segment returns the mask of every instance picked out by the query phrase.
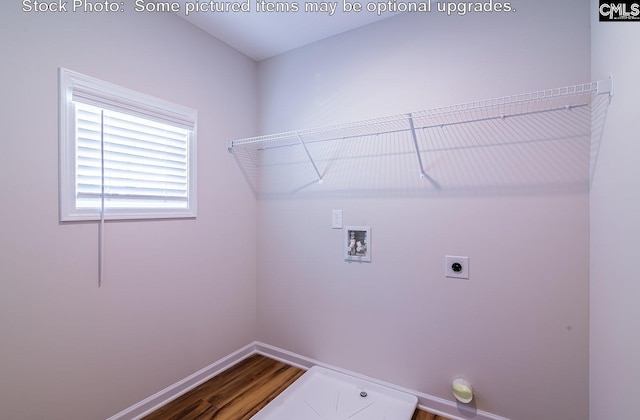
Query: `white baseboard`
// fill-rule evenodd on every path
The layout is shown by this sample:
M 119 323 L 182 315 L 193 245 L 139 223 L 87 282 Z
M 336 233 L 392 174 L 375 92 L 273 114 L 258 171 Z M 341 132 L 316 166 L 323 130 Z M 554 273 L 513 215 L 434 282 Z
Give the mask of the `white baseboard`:
M 106 420 L 138 420 L 210 379 L 225 370 L 254 354 L 260 354 L 296 367 L 306 370 L 316 365 L 372 382 L 403 392 L 415 395 L 418 399 L 419 408 L 426 411 L 455 420 L 509 420 L 503 417 L 455 403 L 455 402 L 415 391 L 369 377 L 313 359 L 273 346 L 258 341 L 254 341 L 231 354 L 215 362 L 199 371 L 120 412 Z

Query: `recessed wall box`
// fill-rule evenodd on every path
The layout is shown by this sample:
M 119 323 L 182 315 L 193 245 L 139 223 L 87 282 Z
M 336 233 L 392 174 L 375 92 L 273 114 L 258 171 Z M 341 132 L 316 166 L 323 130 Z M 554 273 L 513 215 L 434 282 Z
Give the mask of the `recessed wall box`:
M 344 249 L 344 256 L 346 261 L 350 261 L 371 262 L 371 228 L 367 226 L 345 226 L 344 231 L 344 239 L 343 243 Z

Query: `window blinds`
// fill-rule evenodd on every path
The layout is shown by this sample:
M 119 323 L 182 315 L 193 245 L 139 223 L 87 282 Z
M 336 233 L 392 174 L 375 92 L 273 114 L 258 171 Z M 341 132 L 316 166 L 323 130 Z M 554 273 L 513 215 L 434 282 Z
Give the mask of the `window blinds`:
M 197 111 L 65 69 L 60 68 L 60 219 L 64 221 L 85 220 L 196 217 L 196 171 L 195 164 Z
M 106 109 L 113 110 L 147 119 L 169 124 L 189 130 L 194 130 L 196 122 L 196 112 L 190 109 L 179 106 L 141 93 L 118 87 L 109 83 L 93 79 L 87 83 L 83 78 L 73 82 L 71 99 L 75 102 L 83 103 Z
M 188 208 L 189 175 L 188 158 L 189 130 L 109 110 L 105 110 L 81 103 L 76 103 L 76 208 L 100 208 L 102 191 L 101 148 L 104 147 L 104 209 L 125 208 Z M 105 113 L 101 127 L 101 112 Z

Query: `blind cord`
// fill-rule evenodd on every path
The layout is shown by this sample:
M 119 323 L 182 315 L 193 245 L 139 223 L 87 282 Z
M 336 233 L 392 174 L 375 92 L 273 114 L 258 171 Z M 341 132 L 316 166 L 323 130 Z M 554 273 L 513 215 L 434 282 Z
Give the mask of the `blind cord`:
M 101 183 L 100 206 L 99 236 L 98 251 L 98 287 L 102 286 L 104 275 L 104 226 L 105 222 L 104 187 L 105 174 L 104 165 L 104 110 L 101 110 L 100 127 L 100 140 L 101 162 Z

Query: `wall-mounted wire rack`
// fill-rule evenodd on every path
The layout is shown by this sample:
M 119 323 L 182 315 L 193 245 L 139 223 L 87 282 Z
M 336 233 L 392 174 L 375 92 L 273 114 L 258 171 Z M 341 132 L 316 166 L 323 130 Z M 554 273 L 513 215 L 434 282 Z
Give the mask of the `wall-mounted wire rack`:
M 394 194 L 457 191 L 510 190 L 568 188 L 587 188 L 597 155 L 598 144 L 608 104 L 613 93 L 613 78 L 605 80 L 479 101 L 403 114 L 229 141 L 228 146 L 254 192 L 260 197 L 306 194 Z

